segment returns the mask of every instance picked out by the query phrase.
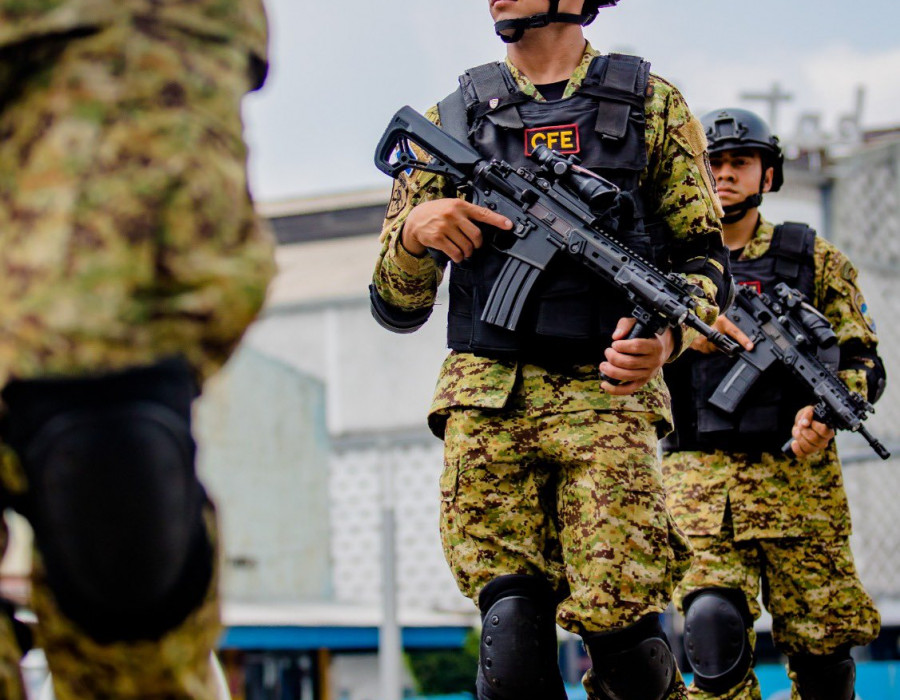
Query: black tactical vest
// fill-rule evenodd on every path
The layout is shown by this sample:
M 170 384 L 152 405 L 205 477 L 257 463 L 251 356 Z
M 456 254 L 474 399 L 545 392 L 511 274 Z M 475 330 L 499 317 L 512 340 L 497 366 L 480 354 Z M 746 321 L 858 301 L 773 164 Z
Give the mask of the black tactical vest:
M 789 437 L 797 411 L 809 403 L 804 391 L 784 367 L 772 367 L 762 375 L 733 414 L 727 415 L 708 404 L 708 400 L 736 361 L 720 353 L 702 354 L 688 349 L 682 356 L 665 368 L 665 380 L 671 392 L 675 431 L 663 440 L 663 450 L 678 451 L 723 449 L 727 451 L 756 453 L 767 452 L 777 453 Z M 814 257 L 815 231 L 804 224 L 786 223 L 776 227 L 769 250 L 755 260 L 731 260 L 732 272 L 737 284 L 752 285 L 757 291 L 775 297 L 774 288 L 781 281 L 801 291 L 811 301 L 814 297 Z
M 656 251 L 665 249 L 666 236 L 661 226 L 647 226 L 639 184 L 640 175 L 647 165 L 645 102 L 648 92 L 649 64 L 636 56 L 612 55 L 596 57 L 581 88 L 569 98 L 539 103 L 520 91 L 505 64 L 493 63 L 468 70 L 460 79 L 460 88 L 439 104 L 442 128 L 461 139 L 469 141 L 484 157 L 504 160 L 515 167 L 536 167 L 527 156 L 538 143 L 580 158 L 583 165 L 633 194 L 637 212 L 637 230 L 619 235 L 620 240 L 638 254 L 665 267 Z M 487 243 L 465 262 L 450 265 L 448 343 L 451 349 L 493 357 L 524 360 L 560 367 L 601 361 L 618 319 L 629 316 L 633 307 L 612 289 L 579 264 L 559 254 L 534 287 L 515 333 L 480 320 L 488 296 L 506 258 Z

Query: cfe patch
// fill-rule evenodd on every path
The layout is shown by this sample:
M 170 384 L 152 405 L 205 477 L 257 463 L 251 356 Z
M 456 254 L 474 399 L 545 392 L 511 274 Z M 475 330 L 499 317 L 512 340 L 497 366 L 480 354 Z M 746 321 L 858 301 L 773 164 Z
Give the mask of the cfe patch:
M 738 284 L 742 286 L 746 286 L 751 287 L 755 290 L 757 294 L 762 294 L 762 286 L 761 282 L 756 280 L 750 281 L 739 281 Z
M 530 156 L 538 146 L 542 145 L 562 154 L 577 154 L 580 150 L 580 137 L 578 124 L 569 124 L 567 125 L 539 127 L 525 130 L 525 145 L 524 152 L 526 156 Z

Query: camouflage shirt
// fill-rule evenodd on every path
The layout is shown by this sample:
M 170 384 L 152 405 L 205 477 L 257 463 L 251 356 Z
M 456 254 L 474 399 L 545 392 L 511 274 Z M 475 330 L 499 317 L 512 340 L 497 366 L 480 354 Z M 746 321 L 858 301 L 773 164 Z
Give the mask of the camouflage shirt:
M 680 527 L 690 536 L 714 535 L 719 532 L 726 510 L 730 506 L 736 539 L 847 535 L 850 531 L 850 516 L 837 453 L 833 441 L 827 449 L 807 459 L 799 459 L 767 454 L 759 458 L 724 452 L 677 452 L 664 457 L 663 467 L 669 505 Z M 878 344 L 873 323 L 858 285 L 856 269 L 843 253 L 823 238 L 816 237 L 814 253 L 815 271 L 813 305 L 831 321 L 841 345 L 856 339 L 866 347 L 873 348 Z M 775 226 L 762 219 L 756 232 L 741 254 L 741 259 L 757 259 L 770 248 Z M 841 376 L 851 389 L 866 395 L 866 381 L 864 371 L 842 371 Z
M 660 375 L 632 396 L 617 397 L 602 391 L 596 366 L 579 367 L 564 376 L 533 366 L 521 367 L 515 362 L 505 362 L 472 354 L 452 352 L 442 367 L 429 419 L 433 431 L 440 437 L 447 410 L 454 407 L 503 408 L 515 386 L 522 390 L 527 410 L 535 415 L 592 409 L 601 410 L 649 411 L 658 417 L 661 431 L 667 431 L 671 423 L 670 399 Z M 669 226 L 678 244 L 689 250 L 695 240 L 699 256 L 705 255 L 705 244 L 711 234 L 721 239 L 720 205 L 714 192 L 706 159 L 706 140 L 700 122 L 692 115 L 678 89 L 654 74 L 650 80 L 653 95 L 646 100 L 646 144 L 650 163 L 641 176 L 642 190 L 650 193 L 650 205 Z M 419 203 L 447 196 L 447 183 L 442 177 L 428 173 L 415 172 L 396 181 L 381 235 L 382 245 L 374 276 L 375 289 L 387 303 L 404 310 L 418 310 L 432 306 L 444 271 L 430 256 L 418 258 L 408 253 L 401 244 L 401 232 L 408 213 Z M 705 291 L 697 314 L 710 323 L 717 315 L 714 283 L 706 276 L 692 275 L 688 278 Z M 597 52 L 588 44 L 581 62 L 569 80 L 563 97 L 569 97 L 580 87 Z M 544 100 L 532 82 L 507 60 L 507 65 L 522 92 L 539 101 Z M 673 358 L 694 339 L 693 331 L 685 331 Z M 440 123 L 436 106 L 425 114 L 432 122 Z
M 99 27 L 140 17 L 183 30 L 197 36 L 203 36 L 245 47 L 250 55 L 264 63 L 267 55 L 267 24 L 262 0 L 0 0 L 0 48 L 38 37 L 62 34 L 73 31 Z

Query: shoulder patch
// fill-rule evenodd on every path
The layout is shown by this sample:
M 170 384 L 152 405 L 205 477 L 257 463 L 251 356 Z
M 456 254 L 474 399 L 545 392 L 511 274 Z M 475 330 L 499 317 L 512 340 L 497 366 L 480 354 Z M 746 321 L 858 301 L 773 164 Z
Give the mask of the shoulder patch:
M 866 302 L 861 292 L 857 291 L 853 297 L 853 302 L 856 309 L 865 322 L 871 332 L 876 332 L 876 325 L 874 320 L 871 316 Z
M 843 266 L 841 270 L 841 276 L 846 280 L 852 282 L 857 278 L 857 272 L 853 265 L 850 261 L 846 261 Z
M 409 200 L 409 190 L 406 173 L 401 173 L 400 177 L 395 181 L 392 190 L 390 199 L 385 216 L 388 220 L 396 218 L 405 208 Z
M 697 118 L 692 116 L 688 122 L 680 126 L 677 130 L 684 145 L 692 156 L 696 157 L 703 153 L 707 150 L 707 139 L 701 122 Z
M 725 215 L 716 191 L 715 179 L 710 166 L 707 150 L 707 139 L 701 121 L 692 115 L 690 120 L 675 129 L 673 133 L 674 140 L 681 146 L 694 161 L 709 197 L 716 215 L 720 218 Z

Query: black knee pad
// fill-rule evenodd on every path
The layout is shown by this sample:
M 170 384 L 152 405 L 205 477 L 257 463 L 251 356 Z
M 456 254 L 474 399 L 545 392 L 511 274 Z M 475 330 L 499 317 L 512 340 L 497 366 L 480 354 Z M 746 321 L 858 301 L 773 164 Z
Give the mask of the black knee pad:
M 22 459 L 29 485 L 26 507 L 46 569 L 47 582 L 61 610 L 100 643 L 157 638 L 179 624 L 202 601 L 212 576 L 213 553 L 202 515 L 206 497 L 194 471 L 195 446 L 190 433 L 190 409 L 196 390 L 188 366 L 178 359 L 94 378 L 17 381 L 8 385 L 2 396 L 9 410 L 7 437 Z
M 558 651 L 555 620 L 556 600 L 551 586 L 542 578 L 524 575 L 507 575 L 493 580 L 483 588 L 479 596 L 479 607 L 482 613 L 482 630 L 477 688 L 477 700 L 565 700 L 566 695 L 558 663 Z
M 790 669 L 797 674 L 796 685 L 802 700 L 852 700 L 855 696 L 855 687 L 856 669 L 854 660 L 850 657 L 849 648 L 845 648 L 829 655 L 794 655 L 789 658 Z
M 687 655 L 694 672 L 694 683 L 700 689 L 715 695 L 720 695 L 737 685 L 745 678 L 753 663 L 753 652 L 747 635 L 753 622 L 743 592 L 733 589 L 701 589 L 690 595 L 685 602 L 685 621 L 684 644 Z
M 676 664 L 667 639 L 662 629 L 658 614 L 650 614 L 628 627 L 610 632 L 587 634 L 582 637 L 593 665 L 593 674 L 601 690 L 612 700 L 661 700 L 667 696 L 674 685 L 676 674 Z

